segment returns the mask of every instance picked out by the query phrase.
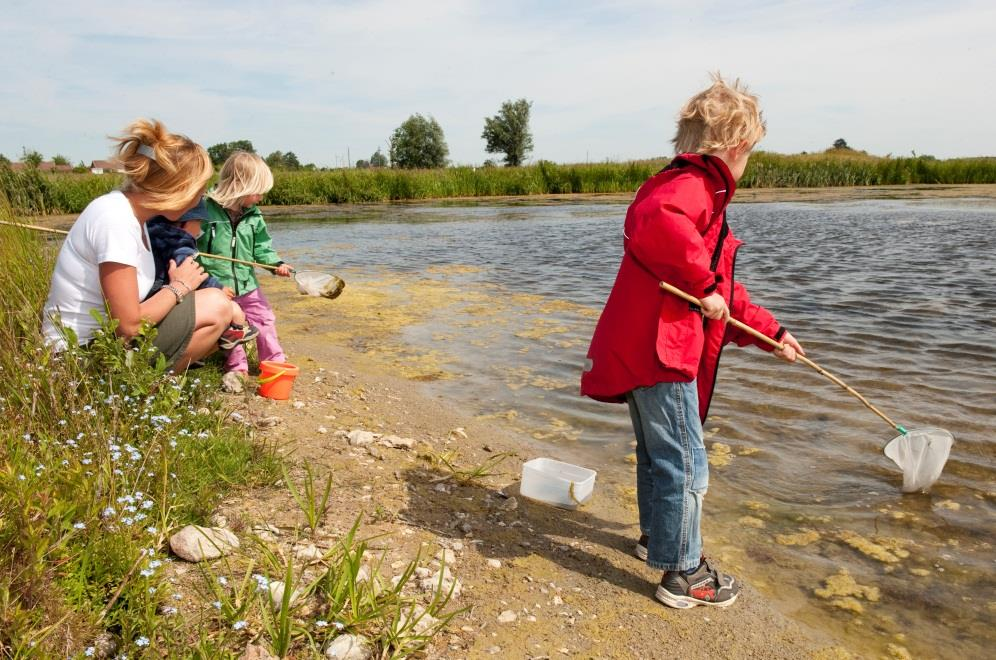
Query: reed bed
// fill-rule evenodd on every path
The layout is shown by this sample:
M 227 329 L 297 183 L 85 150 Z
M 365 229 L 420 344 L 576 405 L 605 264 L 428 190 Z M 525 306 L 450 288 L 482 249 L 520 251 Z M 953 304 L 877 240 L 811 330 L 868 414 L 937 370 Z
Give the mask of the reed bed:
M 275 171 L 275 185 L 262 203 L 272 205 L 336 204 L 438 199 L 458 197 L 515 196 L 555 194 L 634 193 L 643 181 L 667 164 L 667 158 L 619 163 L 563 164 L 541 161 L 532 165 L 512 168 L 458 166 L 432 170 L 406 170 L 386 168 L 312 171 Z M 996 158 L 967 158 L 940 160 L 930 157 L 882 158 L 848 150 L 830 151 L 818 154 L 785 155 L 759 151 L 752 158 L 739 187 L 748 188 L 871 186 L 921 184 L 996 184 Z M 46 174 L 30 170 L 14 171 L 0 165 L 0 189 L 6 193 L 17 213 L 28 215 L 79 213 L 92 199 L 120 185 L 121 179 L 118 175 Z

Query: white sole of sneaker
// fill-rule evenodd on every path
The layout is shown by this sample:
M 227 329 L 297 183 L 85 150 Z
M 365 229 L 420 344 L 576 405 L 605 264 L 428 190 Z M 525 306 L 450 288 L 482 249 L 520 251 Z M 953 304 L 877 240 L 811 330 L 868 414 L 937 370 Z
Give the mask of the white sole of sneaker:
M 662 587 L 658 586 L 655 596 L 657 600 L 670 607 L 678 609 L 689 609 L 699 605 L 723 608 L 730 606 L 737 600 L 739 594 L 734 595 L 733 597 L 721 602 L 713 602 L 700 600 L 689 596 L 680 596 L 673 594 Z
M 634 553 L 636 557 L 643 561 L 646 561 L 648 557 L 648 548 L 644 546 L 637 543 L 634 548 Z

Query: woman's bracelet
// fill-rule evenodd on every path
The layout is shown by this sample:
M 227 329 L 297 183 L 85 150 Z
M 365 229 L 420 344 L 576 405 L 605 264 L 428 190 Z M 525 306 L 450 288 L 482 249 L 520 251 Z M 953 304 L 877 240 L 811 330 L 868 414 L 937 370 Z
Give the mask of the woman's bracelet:
M 183 296 L 178 289 L 171 284 L 167 284 L 162 287 L 171 291 L 174 295 L 176 299 L 176 304 L 179 305 L 183 300 Z
M 181 285 L 186 289 L 186 293 L 190 293 L 192 290 L 186 283 L 181 280 L 174 280 L 176 281 L 171 281 L 170 284 L 177 284 Z

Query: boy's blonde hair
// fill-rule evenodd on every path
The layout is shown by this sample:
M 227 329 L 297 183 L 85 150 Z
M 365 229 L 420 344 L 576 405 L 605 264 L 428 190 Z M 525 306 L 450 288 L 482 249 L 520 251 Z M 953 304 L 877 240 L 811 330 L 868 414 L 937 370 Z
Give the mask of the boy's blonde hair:
M 236 151 L 230 155 L 221 168 L 217 185 L 207 195 L 224 208 L 236 208 L 242 198 L 249 195 L 264 194 L 273 187 L 273 175 L 266 163 L 259 155 L 243 151 Z
M 729 86 L 718 73 L 711 74 L 713 85 L 692 97 L 680 111 L 676 135 L 672 140 L 677 154 L 690 152 L 711 154 L 746 142 L 752 149 L 766 134 L 766 125 L 758 105 L 758 97 L 750 93 L 738 78 Z
M 139 119 L 128 126 L 123 135 L 113 139 L 117 144 L 115 156 L 121 163 L 127 177 L 121 191 L 145 193 L 147 208 L 158 211 L 172 211 L 185 208 L 202 193 L 214 170 L 209 155 L 203 147 L 182 135 L 169 133 L 164 125 L 158 120 Z

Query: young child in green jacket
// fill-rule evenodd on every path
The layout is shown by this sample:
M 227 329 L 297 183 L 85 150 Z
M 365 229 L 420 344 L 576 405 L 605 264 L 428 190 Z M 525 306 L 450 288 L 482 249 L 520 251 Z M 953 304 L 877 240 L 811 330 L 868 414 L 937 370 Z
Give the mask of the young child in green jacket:
M 203 252 L 277 267 L 274 273 L 287 278 L 293 273 L 291 266 L 280 260 L 272 245 L 263 216 L 256 205 L 273 186 L 273 176 L 265 162 L 256 154 L 239 151 L 228 157 L 220 172 L 218 183 L 207 195 L 208 218 L 203 224 L 203 233 L 198 242 L 198 248 Z M 204 258 L 203 265 L 205 270 L 235 292 L 234 300 L 244 311 L 249 322 L 260 330 L 256 343 L 260 361 L 286 362 L 286 358 L 277 336 L 274 313 L 262 291 L 252 266 Z M 248 373 L 248 364 L 244 348 L 238 346 L 229 352 L 225 362 L 225 375 L 222 382 L 226 390 L 241 391 L 242 382 Z

